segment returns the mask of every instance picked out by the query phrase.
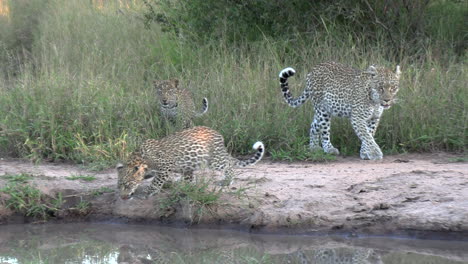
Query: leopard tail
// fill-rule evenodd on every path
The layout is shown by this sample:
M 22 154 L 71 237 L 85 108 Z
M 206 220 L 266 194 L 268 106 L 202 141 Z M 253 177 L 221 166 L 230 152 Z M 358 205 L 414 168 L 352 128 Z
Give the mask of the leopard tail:
M 253 149 L 257 150 L 253 157 L 250 158 L 245 160 L 237 160 L 235 165 L 238 167 L 243 167 L 256 164 L 256 163 L 260 161 L 264 155 L 265 149 L 264 145 L 262 142 L 258 141 L 253 145 Z
M 301 105 L 306 102 L 309 98 L 310 97 L 310 93 L 306 88 L 303 92 L 302 95 L 295 99 L 293 98 L 291 93 L 289 89 L 288 78 L 294 75 L 295 74 L 295 70 L 293 68 L 289 67 L 284 69 L 279 73 L 279 75 L 281 88 L 285 102 L 290 106 L 295 108 Z
M 202 111 L 198 113 L 196 113 L 196 117 L 199 117 L 203 115 L 208 111 L 209 105 L 208 100 L 207 98 L 203 98 L 202 103 Z

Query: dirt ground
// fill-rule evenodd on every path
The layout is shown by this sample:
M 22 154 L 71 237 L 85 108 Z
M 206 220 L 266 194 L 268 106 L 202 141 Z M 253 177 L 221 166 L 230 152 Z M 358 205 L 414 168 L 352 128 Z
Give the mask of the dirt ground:
M 116 192 L 96 194 L 96 190 L 105 187 L 116 190 L 117 176 L 114 169 L 98 172 L 92 172 L 70 164 L 46 163 L 35 165 L 29 162 L 14 160 L 0 160 L 0 187 L 8 183 L 1 175 L 27 173 L 35 176 L 30 183 L 49 195 L 54 195 L 59 192 L 63 193 L 66 201 L 63 208 L 75 209 L 78 202 L 89 201 L 89 210 L 79 214 L 70 210 L 56 217 L 59 221 L 106 220 L 125 222 L 159 222 L 164 224 L 227 227 L 263 232 L 288 231 L 292 233 L 324 233 L 339 232 L 373 234 L 414 234 L 420 231 L 468 235 L 468 162 L 455 162 L 457 156 L 445 153 L 432 154 L 410 154 L 387 156 L 381 161 L 365 161 L 355 157 L 339 158 L 335 161 L 327 163 L 295 162 L 290 163 L 263 161 L 252 167 L 238 170 L 238 176 L 235 181 L 216 204 L 202 208 L 188 202 L 181 202 L 169 208 L 160 207 L 165 194 L 145 199 L 120 200 Z M 32 220 L 19 216 L 5 207 L 6 195 L 0 195 L 0 223 L 15 223 Z M 70 180 L 65 178 L 74 175 L 93 175 L 97 179 L 92 181 Z

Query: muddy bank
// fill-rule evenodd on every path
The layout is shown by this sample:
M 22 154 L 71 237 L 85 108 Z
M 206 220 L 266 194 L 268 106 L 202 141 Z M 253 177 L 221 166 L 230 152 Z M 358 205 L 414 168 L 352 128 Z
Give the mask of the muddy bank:
M 238 170 L 239 175 L 229 190 L 225 190 L 217 201 L 211 205 L 201 207 L 184 199 L 168 204 L 169 188 L 162 194 L 146 200 L 138 199 L 123 201 L 115 194 L 117 177 L 113 169 L 96 173 L 84 170 L 75 165 L 46 163 L 37 165 L 22 161 L 0 160 L 0 175 L 14 175 L 22 173 L 34 175 L 28 182 L 50 196 L 62 193 L 65 201 L 60 212 L 53 217 L 53 221 L 72 221 L 109 220 L 123 222 L 154 222 L 178 225 L 211 225 L 263 232 L 288 231 L 292 233 L 322 233 L 345 232 L 373 234 L 415 234 L 419 231 L 458 234 L 462 237 L 468 233 L 468 162 L 454 162 L 456 157 L 448 154 L 409 155 L 387 156 L 382 161 L 363 161 L 356 157 L 342 158 L 330 163 L 282 163 L 265 161 L 253 167 Z M 8 196 L 3 193 L 0 197 L 0 223 L 17 223 L 35 220 L 21 216 L 5 207 Z M 70 180 L 69 176 L 95 176 L 94 181 Z M 0 176 L 0 186 L 8 185 L 8 179 Z M 200 172 L 198 178 L 210 173 L 212 177 L 222 177 L 208 172 Z M 84 200 L 87 204 L 86 208 L 80 207 Z

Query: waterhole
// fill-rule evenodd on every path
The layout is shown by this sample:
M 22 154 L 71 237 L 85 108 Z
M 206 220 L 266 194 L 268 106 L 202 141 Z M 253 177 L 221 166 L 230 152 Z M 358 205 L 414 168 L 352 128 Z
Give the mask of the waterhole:
M 0 226 L 0 263 L 79 263 L 100 264 L 125 263 L 130 264 L 163 263 L 299 263 L 412 263 L 468 263 L 468 241 L 425 240 L 391 237 L 365 237 L 277 235 L 253 234 L 230 230 L 186 229 L 146 225 L 79 223 L 75 224 L 10 225 Z

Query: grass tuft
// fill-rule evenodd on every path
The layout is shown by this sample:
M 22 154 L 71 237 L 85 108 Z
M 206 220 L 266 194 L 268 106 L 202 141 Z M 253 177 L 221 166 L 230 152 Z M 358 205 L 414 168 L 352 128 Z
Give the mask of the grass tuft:
M 28 181 L 33 179 L 33 177 L 31 175 L 23 173 L 16 175 L 12 175 L 8 174 L 1 176 L 0 177 L 6 179 L 8 182 L 13 183 L 24 183 L 28 182 Z
M 11 183 L 0 189 L 0 193 L 3 193 L 7 195 L 6 204 L 7 207 L 26 216 L 46 220 L 50 217 L 55 215 L 55 214 L 60 208 L 63 203 L 61 192 L 54 198 L 47 197 L 38 189 L 32 186 L 23 184 Z
M 176 207 L 182 204 L 188 204 L 194 211 L 194 218 L 201 219 L 206 211 L 210 209 L 211 206 L 218 204 L 223 191 L 223 187 L 217 186 L 212 182 L 202 177 L 194 182 L 190 182 L 182 180 L 180 181 L 174 182 L 168 190 L 168 193 L 159 205 L 160 209 L 165 210 Z
M 89 182 L 96 180 L 96 177 L 95 176 L 87 175 L 73 175 L 75 176 L 64 177 L 68 180 L 81 180 Z
M 448 161 L 452 163 L 463 163 L 468 162 L 468 156 L 463 156 L 465 157 L 460 157 L 450 158 Z
M 172 184 L 169 191 L 169 194 L 165 200 L 161 204 L 161 208 L 171 207 L 182 200 L 186 200 L 198 206 L 203 207 L 211 205 L 216 203 L 219 199 L 221 195 L 222 191 L 222 187 L 212 186 L 212 182 L 202 179 L 195 182 L 196 183 L 185 181 L 178 181 Z
M 95 196 L 99 196 L 106 193 L 111 193 L 115 192 L 115 190 L 111 188 L 107 187 L 101 187 L 97 189 L 91 191 L 91 195 Z
M 272 160 L 283 160 L 292 161 L 296 160 L 316 162 L 328 162 L 336 160 L 336 156 L 331 154 L 326 153 L 321 150 L 311 151 L 306 144 L 304 146 L 296 148 L 298 149 L 286 150 L 280 149 L 271 151 L 271 156 Z

